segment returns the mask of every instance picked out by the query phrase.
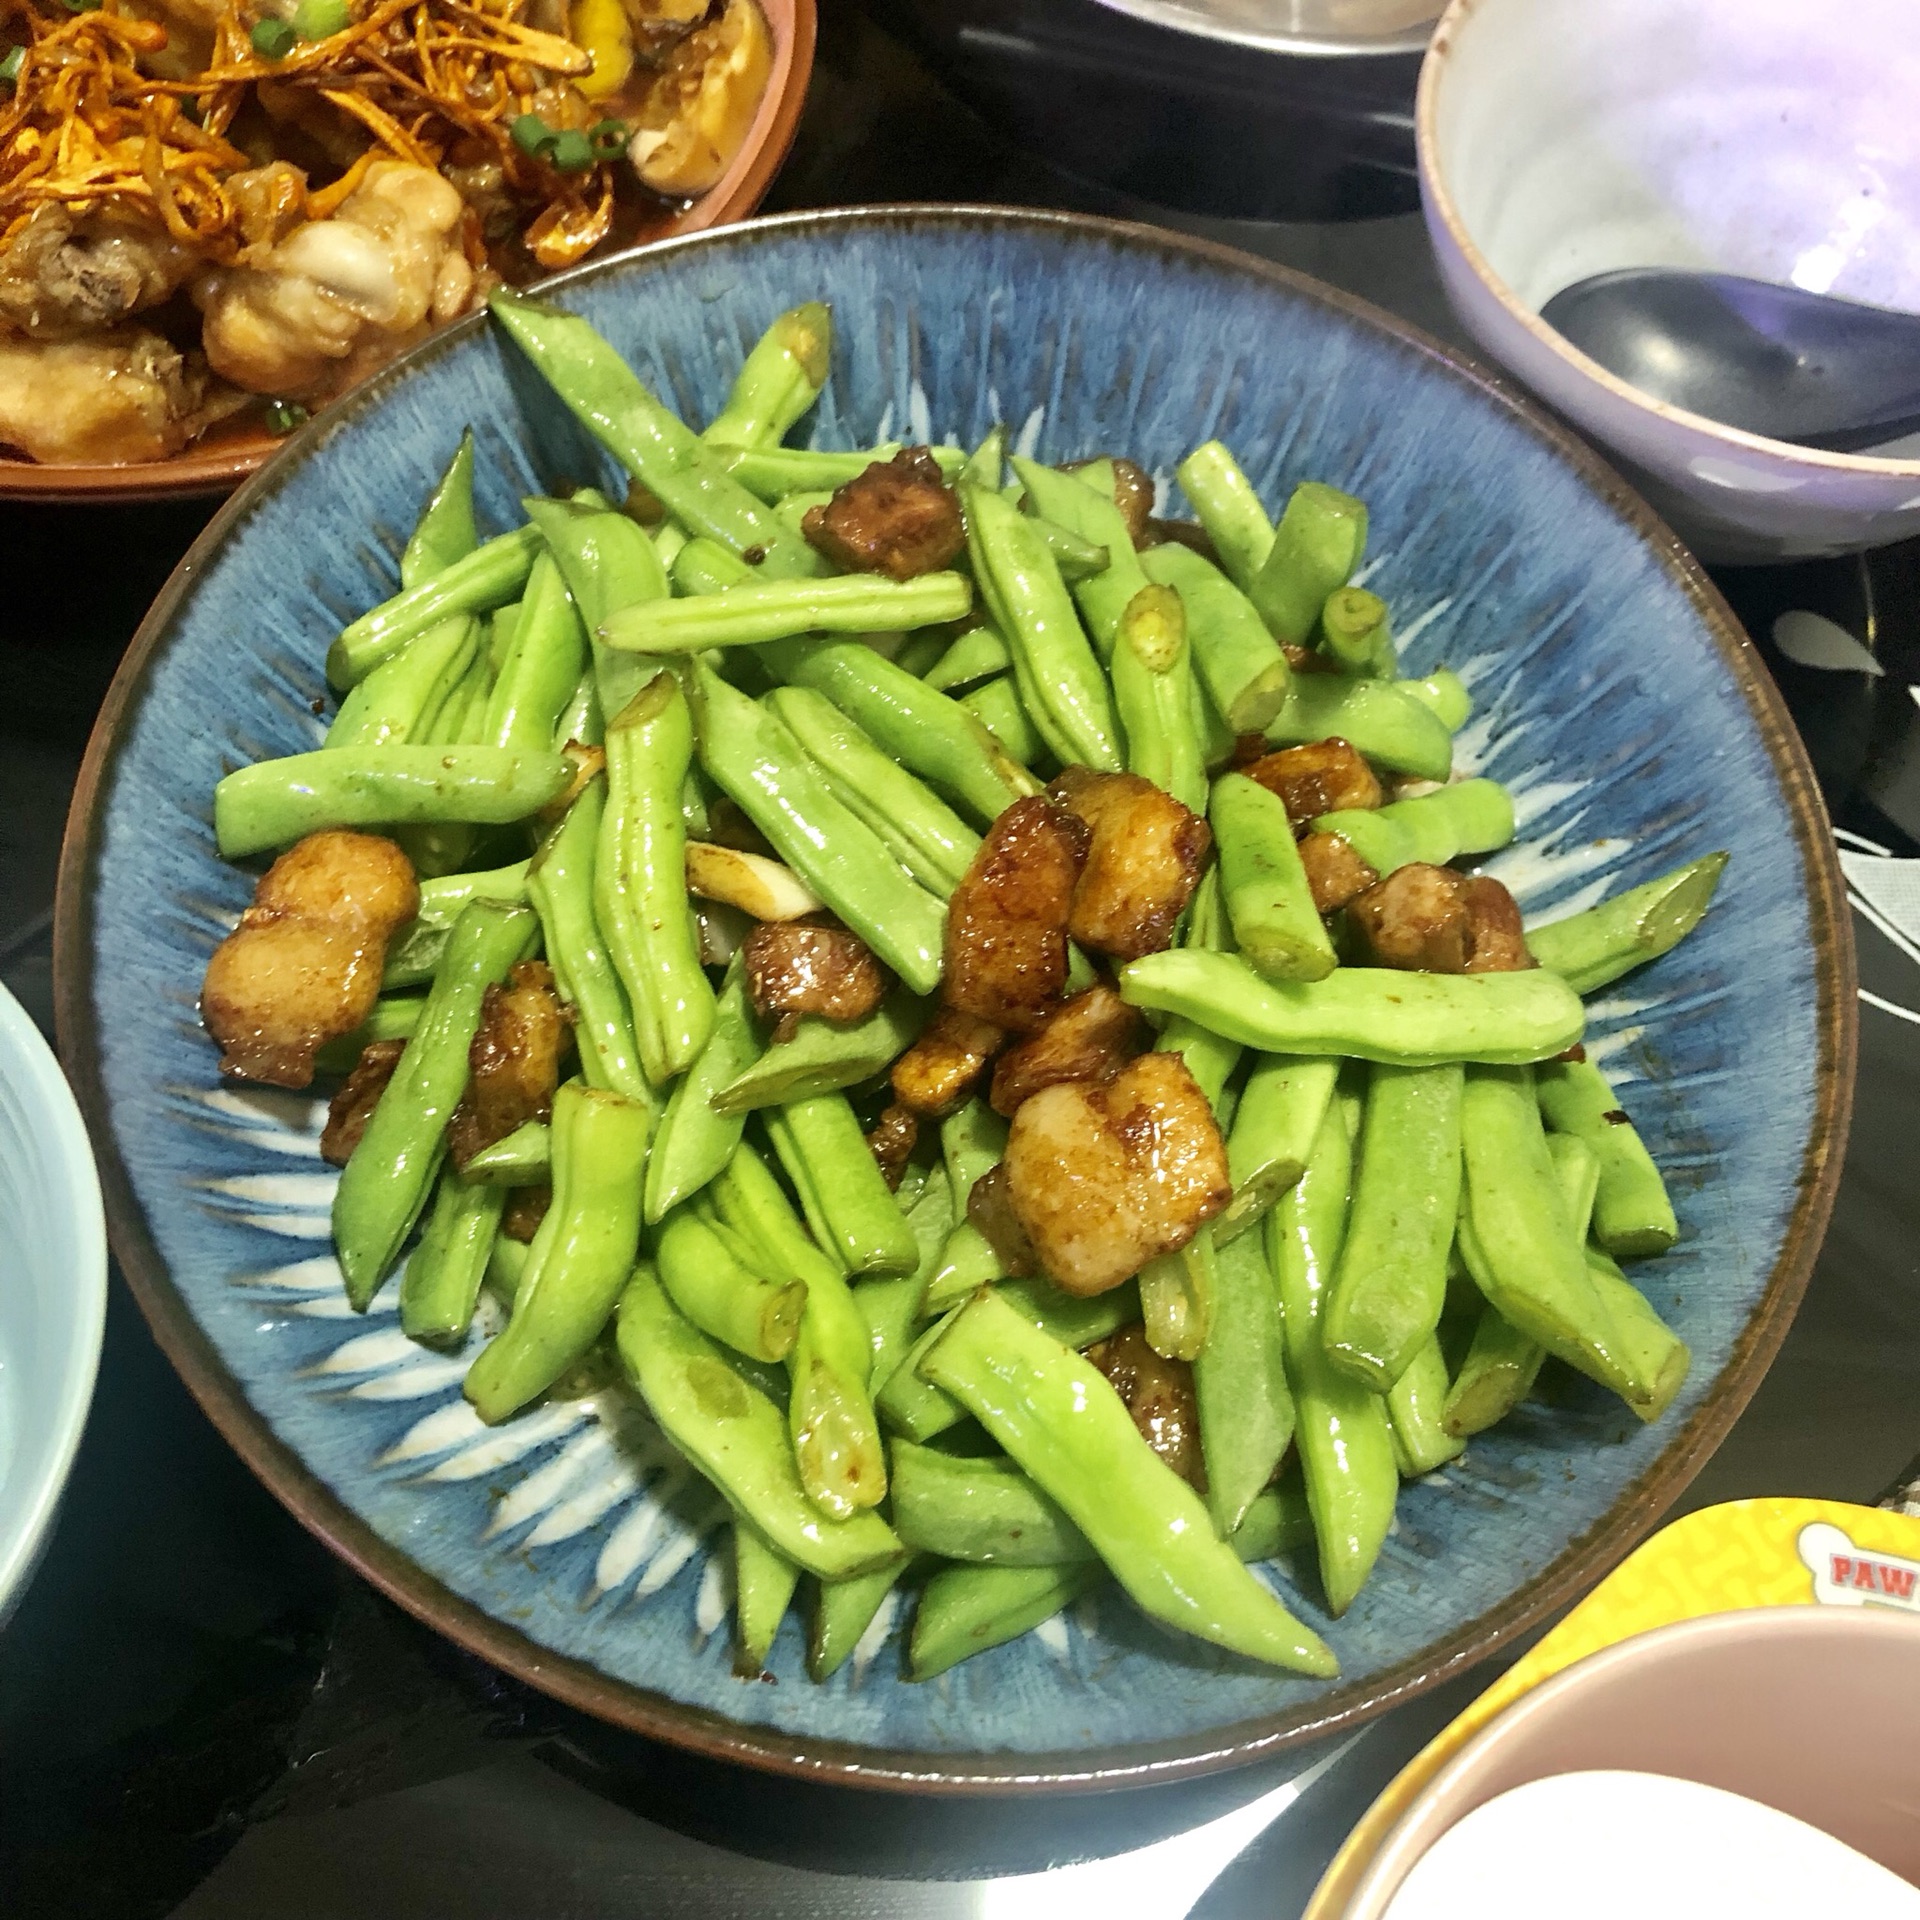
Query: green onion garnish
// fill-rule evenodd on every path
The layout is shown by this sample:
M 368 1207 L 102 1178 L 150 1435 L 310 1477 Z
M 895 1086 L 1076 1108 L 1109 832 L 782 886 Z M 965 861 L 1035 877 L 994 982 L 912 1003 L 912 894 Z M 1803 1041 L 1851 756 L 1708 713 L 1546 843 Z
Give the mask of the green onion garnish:
M 588 170 L 596 163 L 592 142 L 586 133 L 576 129 L 570 129 L 557 134 L 546 157 L 551 165 L 561 172 L 579 172 Z
M 4 57 L 0 59 L 0 82 L 11 86 L 16 84 L 24 63 L 26 48 L 22 45 L 15 45 L 8 50 Z
M 276 60 L 285 58 L 297 45 L 299 37 L 292 25 L 282 19 L 270 17 L 256 22 L 250 32 L 249 38 L 254 49 L 265 58 Z
M 620 157 L 628 143 L 629 131 L 625 123 L 617 119 L 609 118 L 598 122 L 588 133 L 594 156 L 599 161 L 611 161 Z
M 514 144 L 531 157 L 542 157 L 554 144 L 557 137 L 540 116 L 531 112 L 516 117 L 511 125 L 510 131 Z
M 346 0 L 299 0 L 293 23 L 299 38 L 308 41 L 322 40 L 342 31 L 351 24 L 352 15 Z

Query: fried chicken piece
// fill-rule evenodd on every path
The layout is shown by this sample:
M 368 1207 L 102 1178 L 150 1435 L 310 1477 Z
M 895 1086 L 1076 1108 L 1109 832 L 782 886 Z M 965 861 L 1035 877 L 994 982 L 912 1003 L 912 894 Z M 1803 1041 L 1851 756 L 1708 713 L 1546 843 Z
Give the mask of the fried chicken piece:
M 1282 800 L 1297 830 L 1324 813 L 1346 809 L 1377 810 L 1385 800 L 1381 783 L 1364 758 L 1344 738 L 1332 738 L 1271 753 L 1244 768 L 1246 774 Z
M 1206 1097 L 1177 1053 L 1144 1053 L 1102 1088 L 1075 1083 L 1047 1087 L 1023 1103 L 1013 1118 L 1004 1164 L 1014 1213 L 1032 1241 L 1043 1269 L 1063 1289 L 1082 1296 L 1104 1292 L 1124 1282 L 1155 1256 L 1180 1250 L 1232 1197 L 1225 1147 Z
M 1469 918 L 1467 973 L 1528 970 L 1538 965 L 1526 944 L 1520 911 L 1514 897 L 1504 884 L 1489 875 L 1468 876 L 1462 884 L 1461 897 Z
M 356 1064 L 333 1096 L 320 1140 L 321 1159 L 332 1165 L 344 1167 L 363 1136 L 374 1110 L 391 1079 L 408 1042 L 403 1038 L 369 1041 Z
M 409 859 L 391 839 L 353 832 L 331 831 L 313 834 L 280 856 L 259 882 L 251 905 L 209 960 L 200 1003 L 204 1024 L 222 1051 L 221 1072 L 290 1089 L 311 1084 L 316 1050 L 325 1042 L 351 1033 L 366 1020 L 377 997 L 389 938 L 418 913 L 418 885 Z
M 1127 961 L 1168 947 L 1177 921 L 1197 885 L 1213 841 L 1208 823 L 1147 779 L 1132 773 L 1099 773 L 1076 767 L 1065 770 L 1051 785 L 1053 795 L 1090 828 L 1089 851 L 1074 891 L 1069 931 L 1083 947 Z
M 993 1075 L 989 1102 L 995 1111 L 1010 1119 L 1025 1100 L 1046 1086 L 1077 1081 L 1103 1083 L 1113 1078 L 1146 1041 L 1145 1023 L 1138 1011 L 1126 1004 L 1114 988 L 1101 982 L 1068 1000 L 1037 1029 L 1002 1055 Z
M 552 1205 L 553 1191 L 549 1183 L 511 1188 L 501 1219 L 500 1230 L 504 1237 L 523 1244 L 531 1242 Z
M 40 204 L 0 252 L 0 329 L 11 329 L 38 340 L 65 339 L 114 327 L 135 313 L 164 301 L 190 276 L 196 257 L 161 229 L 100 208 L 78 213 L 55 199 Z
M 430 327 L 468 311 L 480 289 L 462 246 L 464 206 L 458 191 L 435 171 L 403 162 L 377 160 L 331 219 L 301 223 L 275 246 L 254 252 L 242 266 L 212 268 L 195 283 L 192 295 L 204 314 L 203 339 L 209 362 L 222 377 L 249 391 L 293 397 L 340 390 L 424 336 Z
M 860 475 L 838 488 L 829 503 L 809 509 L 801 523 L 807 541 L 834 563 L 847 571 L 880 573 L 899 582 L 950 566 L 965 547 L 965 530 L 958 501 L 926 448 L 908 448 L 887 461 L 871 463 Z
M 1164 1463 L 1202 1494 L 1207 1488 L 1192 1368 L 1188 1361 L 1161 1356 L 1148 1343 L 1142 1323 L 1133 1323 L 1087 1350 L 1086 1358 L 1102 1373 L 1125 1403 L 1138 1431 Z
M 1323 915 L 1332 913 L 1378 882 L 1379 876 L 1342 835 L 1328 832 L 1313 832 L 1298 841 L 1298 850 L 1316 909 Z
M 0 337 L 0 443 L 45 464 L 137 464 L 163 459 L 187 444 L 230 407 L 210 398 L 205 366 L 182 355 L 156 332 L 130 328 L 69 340 L 17 340 Z
M 919 1129 L 919 1116 L 904 1105 L 896 1103 L 885 1108 L 875 1127 L 864 1137 L 891 1190 L 898 1189 L 906 1164 L 917 1142 Z
M 890 978 L 865 943 L 848 929 L 780 922 L 755 924 L 742 944 L 748 993 L 760 1018 L 774 1022 L 774 1044 L 789 1039 L 801 1016 L 810 1013 L 839 1024 L 853 1023 L 877 1010 L 886 993 Z
M 891 1085 L 897 1103 L 933 1120 L 943 1118 L 957 1110 L 970 1095 L 1006 1036 L 1000 1028 L 952 1007 L 942 1007 L 891 1069 Z
M 448 1152 L 456 1169 L 463 1170 L 473 1157 L 529 1121 L 549 1118 L 561 1060 L 570 1039 L 570 1021 L 555 989 L 553 972 L 543 960 L 517 963 L 506 983 L 489 985 L 483 998 L 480 1020 L 469 1049 L 469 1083 L 447 1126 Z
M 1352 900 L 1347 909 L 1349 921 L 1361 942 L 1368 964 L 1404 970 L 1457 974 L 1466 971 L 1471 920 L 1462 895 L 1464 877 L 1449 868 L 1415 862 L 1402 867 Z
M 943 997 L 950 1006 L 1000 1028 L 1026 1032 L 1039 1024 L 1061 998 L 1068 971 L 1068 920 L 1090 837 L 1081 818 L 1042 795 L 1031 795 L 1008 807 L 990 828 L 950 900 L 945 938 Z
M 1008 1172 L 1004 1160 L 976 1180 L 968 1195 L 967 1221 L 985 1238 L 1000 1263 L 1001 1274 L 1010 1278 L 1028 1277 L 1040 1272 L 1040 1260 L 1032 1242 L 1013 1207 Z

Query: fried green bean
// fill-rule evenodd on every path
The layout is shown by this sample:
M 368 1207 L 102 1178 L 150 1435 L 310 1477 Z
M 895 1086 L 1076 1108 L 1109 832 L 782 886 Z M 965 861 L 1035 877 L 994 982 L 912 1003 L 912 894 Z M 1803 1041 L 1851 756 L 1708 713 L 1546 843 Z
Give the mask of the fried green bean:
M 321 1073 L 343 1074 L 351 1071 L 367 1045 L 382 1039 L 408 1039 L 416 1031 L 427 1003 L 427 996 L 418 994 L 385 995 L 377 1001 L 366 1022 L 352 1033 L 324 1044 L 316 1053 L 316 1067 Z
M 1070 583 L 1073 597 L 1101 660 L 1111 659 L 1123 612 L 1134 596 L 1149 583 L 1110 489 L 1103 494 L 1079 474 L 1068 474 L 1016 456 L 1013 464 L 1036 511 L 1103 551 L 1107 560 L 1102 568 Z
M 428 1224 L 403 1270 L 399 1304 L 401 1329 L 409 1338 L 436 1347 L 458 1347 L 467 1337 L 505 1203 L 506 1189 L 470 1182 L 447 1167 L 441 1173 Z
M 1148 550 L 1141 563 L 1150 579 L 1176 589 L 1186 607 L 1196 674 L 1230 733 L 1263 732 L 1281 710 L 1293 678 L 1286 659 L 1245 593 L 1203 557 L 1176 541 Z
M 324 740 L 326 748 L 374 747 L 425 739 L 444 704 L 468 672 L 478 652 L 479 631 L 476 621 L 461 615 L 427 629 L 349 690 Z
M 950 1193 L 937 1174 L 906 1212 L 919 1256 L 913 1273 L 861 1282 L 852 1291 L 868 1326 L 871 1339 L 870 1390 L 877 1399 L 913 1344 L 922 1317 L 921 1302 L 954 1220 Z
M 229 860 L 285 846 L 321 830 L 444 822 L 507 824 L 534 814 L 561 793 L 572 771 L 564 758 L 548 749 L 528 750 L 483 746 L 392 746 L 328 749 L 259 762 L 227 774 L 214 791 L 214 825 L 220 853 Z
M 814 1237 L 852 1276 L 911 1273 L 918 1263 L 918 1251 L 906 1219 L 900 1211 L 844 1093 L 832 1092 L 768 1107 L 761 1112 L 767 1134 L 798 1197 Z
M 1293 675 L 1285 699 L 1264 733 L 1272 746 L 1307 744 L 1333 737 L 1343 738 L 1375 765 L 1420 779 L 1446 781 L 1452 766 L 1452 735 L 1430 706 L 1404 689 L 1402 683 L 1323 673 Z
M 733 1078 L 709 1095 L 715 1113 L 742 1115 L 756 1109 L 842 1090 L 879 1076 L 917 1036 L 927 1014 L 927 1004 L 897 989 L 873 1012 L 845 1025 L 812 1015 L 801 1017 L 791 1038 L 770 1046 Z
M 1729 856 L 1717 851 L 1613 897 L 1594 908 L 1528 931 L 1527 943 L 1539 964 L 1565 978 L 1577 993 L 1591 994 L 1636 967 L 1667 953 L 1699 924 L 1711 903 Z
M 959 695 L 960 704 L 986 728 L 999 750 L 1022 770 L 1034 767 L 1049 758 L 1049 749 L 1031 720 L 1018 692 L 1014 676 L 1010 673 L 984 682 Z
M 1308 481 L 1296 486 L 1276 527 L 1274 542 L 1247 592 L 1276 640 L 1301 646 L 1311 641 L 1329 596 L 1348 582 L 1363 555 L 1368 527 L 1367 509 L 1361 501 L 1325 484 Z
M 1337 1060 L 1264 1054 L 1256 1060 L 1245 1081 L 1228 1140 L 1229 1171 L 1234 1191 L 1232 1200 L 1213 1225 L 1216 1246 L 1222 1248 L 1255 1224 L 1303 1173 L 1338 1074 Z
M 902 450 L 899 441 L 889 441 L 867 450 L 814 450 L 771 445 L 720 449 L 722 465 L 756 497 L 781 511 L 787 501 L 800 496 L 812 503 L 830 500 L 834 491 L 863 474 L 871 464 L 888 462 Z M 942 449 L 951 459 L 958 450 Z
M 1002 1263 L 989 1242 L 966 1215 L 974 1185 L 1003 1158 L 1008 1134 L 1007 1122 L 976 1096 L 941 1123 L 940 1138 L 955 1223 L 925 1290 L 924 1309 L 928 1314 L 941 1313 L 976 1289 L 1001 1277 Z
M 893 1524 L 906 1546 L 966 1563 L 1054 1567 L 1096 1559 L 1092 1545 L 1060 1508 L 1013 1464 L 1002 1458 L 961 1458 L 896 1438 L 890 1446 Z
M 698 1199 L 672 1209 L 654 1232 L 651 1245 L 658 1278 L 675 1305 L 703 1332 L 751 1358 L 768 1362 L 784 1361 L 793 1348 L 806 1301 L 806 1286 L 799 1280 L 773 1281 L 755 1272 L 729 1230 L 716 1219 L 705 1216 Z
M 748 1069 L 761 1053 L 750 1010 L 742 959 L 734 955 L 717 998 L 711 1034 L 691 1068 L 675 1082 L 650 1153 L 644 1185 L 644 1215 L 649 1224 L 659 1222 L 672 1207 L 701 1190 L 726 1167 L 741 1144 L 745 1125 L 745 1110 L 720 1110 L 713 1097 Z
M 1644 1257 L 1666 1251 L 1678 1238 L 1678 1223 L 1661 1175 L 1603 1072 L 1589 1062 L 1552 1062 L 1539 1067 L 1535 1087 L 1546 1123 L 1559 1134 L 1584 1140 L 1597 1160 L 1598 1182 L 1592 1222 L 1595 1239 L 1614 1258 Z
M 815 632 L 856 633 L 908 630 L 964 618 L 972 606 L 972 589 L 963 573 L 937 571 L 899 582 L 869 574 L 745 583 L 702 597 L 644 603 L 610 615 L 598 631 L 607 644 L 665 657 L 729 647 L 754 646 Z
M 966 630 L 944 650 L 939 658 L 921 677 L 927 686 L 942 692 L 963 691 L 983 681 L 1007 672 L 1011 666 L 1011 654 L 1004 638 L 993 625 L 983 622 Z
M 782 1412 L 771 1398 L 729 1362 L 725 1351 L 677 1311 L 651 1271 L 642 1265 L 621 1298 L 616 1321 L 617 1350 L 625 1372 L 668 1439 L 780 1553 L 824 1580 L 844 1580 L 889 1566 L 904 1558 L 899 1541 L 887 1523 L 870 1510 L 825 1517 L 803 1485 Z
M 553 745 L 558 721 L 589 662 L 586 637 L 559 568 L 549 553 L 541 553 L 530 574 L 521 613 L 493 687 L 481 730 L 482 743 L 502 747 L 531 749 Z
M 1374 810 L 1350 809 L 1321 814 L 1313 822 L 1314 831 L 1338 833 L 1381 878 L 1414 861 L 1443 866 L 1465 856 L 1494 851 L 1512 842 L 1515 816 L 1510 793 L 1491 779 L 1473 778 Z
M 703 767 L 764 834 L 776 852 L 916 994 L 931 993 L 942 972 L 945 907 L 901 871 L 881 841 L 832 794 L 780 717 L 730 687 L 705 661 L 695 659 L 689 681 Z
M 1388 610 L 1382 598 L 1361 587 L 1343 586 L 1330 593 L 1320 614 L 1319 639 L 1321 652 L 1346 672 L 1391 681 L 1398 675 Z
M 1450 1385 L 1446 1362 L 1437 1336 L 1428 1335 L 1385 1396 L 1395 1459 L 1402 1478 L 1417 1478 L 1437 1470 L 1464 1452 L 1464 1441 L 1452 1433 L 1445 1421 Z
M 1229 1080 L 1241 1057 L 1242 1044 L 1176 1012 L 1162 1026 L 1155 1050 L 1179 1053 L 1206 1097 L 1223 1129 L 1231 1124 L 1224 1111 Z M 1225 954 L 1232 951 L 1232 937 L 1224 906 L 1219 865 L 1217 860 L 1203 875 L 1191 901 L 1185 937 L 1187 949 Z
M 1200 1498 L 1152 1452 L 1118 1395 L 1089 1363 L 1034 1328 L 990 1289 L 965 1305 L 919 1364 L 925 1377 L 961 1401 L 1090 1540 L 1103 1561 L 1145 1612 L 1167 1624 L 1266 1663 L 1328 1678 L 1338 1670 L 1333 1654 L 1218 1540 Z
M 636 1044 L 647 1079 L 660 1088 L 697 1060 L 713 1028 L 715 995 L 700 964 L 698 935 L 685 885 L 685 838 L 680 795 L 692 760 L 693 732 L 687 703 L 671 674 L 659 673 L 608 725 L 606 747 L 607 797 L 593 864 L 595 919 L 626 990 Z
M 550 1125 L 536 1119 L 524 1122 L 512 1132 L 472 1156 L 461 1171 L 463 1179 L 503 1188 L 547 1183 L 550 1177 L 552 1145 Z
M 1450 733 L 1457 733 L 1473 712 L 1472 696 L 1458 675 L 1443 666 L 1424 678 L 1405 678 L 1396 683 L 1402 693 L 1417 700 L 1437 717 Z
M 750 1676 L 762 1671 L 796 1588 L 800 1570 L 797 1564 L 773 1546 L 751 1522 L 736 1515 L 732 1526 L 738 1671 Z
M 1257 493 L 1229 450 L 1220 442 L 1212 440 L 1194 451 L 1176 468 L 1176 477 L 1212 542 L 1230 579 L 1244 593 L 1250 592 L 1273 548 L 1276 532 Z
M 1313 898 L 1284 800 L 1245 774 L 1228 773 L 1215 783 L 1209 813 L 1217 850 L 1222 896 L 1235 944 L 1247 962 L 1270 980 L 1309 983 L 1325 979 L 1336 968 L 1334 950 Z
M 1325 1112 L 1306 1172 L 1266 1217 L 1264 1236 L 1281 1301 L 1288 1375 L 1296 1408 L 1295 1445 L 1300 1456 L 1328 1606 L 1337 1615 L 1346 1611 L 1366 1581 L 1392 1524 L 1399 1480 L 1385 1400 L 1333 1366 L 1322 1345 L 1321 1316 L 1342 1249 L 1352 1150 L 1337 1100 Z
M 759 575 L 770 580 L 823 573 L 825 563 L 726 470 L 721 457 L 652 394 L 613 349 L 584 319 L 502 289 L 490 297 L 491 313 L 575 417 L 689 532 L 713 540 L 734 554 L 760 550 Z
M 426 879 L 420 883 L 419 923 L 450 929 L 466 905 L 474 899 L 489 899 L 505 904 L 520 904 L 529 898 L 530 861 L 523 860 L 493 869 Z
M 966 482 L 998 491 L 1001 487 L 1006 459 L 1008 436 L 1005 424 L 997 424 L 990 429 L 981 442 L 968 456 L 961 475 Z
M 1284 1335 L 1276 1284 L 1257 1235 L 1214 1251 L 1214 1289 L 1208 1338 L 1193 1363 L 1193 1378 L 1207 1482 L 1206 1502 L 1217 1532 L 1225 1540 L 1239 1529 L 1255 1497 L 1268 1484 L 1292 1440 L 1296 1415 L 1285 1369 Z
M 348 690 L 430 628 L 450 618 L 491 612 L 518 597 L 543 546 L 538 529 L 528 525 L 485 542 L 463 557 L 350 622 L 329 649 L 326 666 L 327 679 L 336 688 Z
M 1585 1251 L 1588 1274 L 1619 1333 L 1636 1377 L 1646 1383 L 1644 1390 L 1626 1396 L 1629 1407 L 1644 1422 L 1651 1424 L 1667 1411 L 1685 1381 L 1691 1366 L 1690 1350 L 1613 1261 L 1602 1251 L 1589 1246 Z
M 884 843 L 893 856 L 919 883 L 942 900 L 948 898 L 966 872 L 980 843 L 980 836 L 921 781 L 901 767 L 823 695 L 808 687 L 782 687 L 767 696 L 766 705 L 785 723 L 833 794 Z
M 913 1681 L 930 1680 L 965 1659 L 1016 1638 L 1049 1620 L 1102 1581 L 1106 1570 L 1097 1562 L 1068 1567 L 954 1566 L 935 1573 L 921 1592 L 910 1637 L 908 1676 Z
M 811 1680 L 824 1684 L 861 1645 L 911 1561 L 903 1558 L 874 1572 L 848 1579 L 819 1582 L 809 1626 L 808 1670 Z
M 707 426 L 702 437 L 707 443 L 745 448 L 777 445 L 815 402 L 828 377 L 834 333 L 830 309 L 821 302 L 807 302 L 778 315 L 747 354 L 722 409 Z
M 468 1056 L 486 987 L 501 980 L 525 954 L 538 932 L 532 911 L 480 900 L 467 906 L 456 923 L 420 1021 L 342 1174 L 332 1204 L 333 1237 L 350 1305 L 364 1313 L 397 1256 L 424 1203 L 442 1155 L 445 1129 L 468 1083 Z
M 1369 1070 L 1355 1177 L 1340 1259 L 1324 1309 L 1322 1341 L 1331 1362 L 1380 1395 L 1389 1392 L 1437 1328 L 1445 1303 L 1448 1260 L 1460 1204 L 1464 1071 L 1457 1063 L 1408 1068 L 1376 1063 Z
M 482 1420 L 495 1425 L 544 1392 L 587 1352 L 611 1318 L 636 1261 L 640 1232 L 640 1183 L 654 1115 L 647 1105 L 575 1080 L 564 1083 L 555 1094 L 552 1121 L 553 1200 L 530 1246 L 507 1328 L 490 1342 L 468 1370 L 462 1391 Z
M 1154 1351 L 1167 1358 L 1196 1362 L 1208 1343 L 1213 1323 L 1216 1291 L 1216 1267 L 1212 1236 L 1204 1228 L 1178 1250 L 1150 1258 L 1137 1275 L 1145 1337 Z
M 1228 1543 L 1243 1561 L 1250 1563 L 1266 1561 L 1314 1542 L 1314 1525 L 1302 1478 L 1295 1471 L 1257 1495 Z
M 1116 980 L 1127 1003 L 1184 1017 L 1223 1037 L 1268 1052 L 1342 1056 L 1412 1066 L 1467 1060 L 1511 1065 L 1550 1058 L 1580 1039 L 1585 1011 L 1563 980 L 1544 970 L 1450 976 L 1344 966 L 1316 983 L 1266 981 L 1238 957 L 1189 949 L 1150 955 L 1121 967 Z
M 1126 769 L 1150 781 L 1197 814 L 1207 811 L 1208 785 L 1200 738 L 1193 725 L 1195 691 L 1186 617 L 1180 597 L 1172 588 L 1148 584 L 1132 597 L 1123 613 L 1110 662 L 1114 703 L 1126 742 Z
M 474 441 L 471 427 L 464 429 L 454 456 L 435 488 L 403 552 L 400 564 L 402 589 L 410 589 L 472 553 L 479 544 L 473 502 Z

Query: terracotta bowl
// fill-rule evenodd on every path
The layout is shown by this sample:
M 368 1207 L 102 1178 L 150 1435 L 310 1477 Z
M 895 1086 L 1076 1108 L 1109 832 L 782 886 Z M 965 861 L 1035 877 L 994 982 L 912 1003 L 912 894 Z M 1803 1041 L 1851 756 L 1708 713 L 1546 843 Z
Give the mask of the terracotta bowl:
M 760 205 L 791 147 L 810 81 L 816 40 L 817 0 L 758 0 L 774 41 L 773 67 L 754 125 L 728 172 L 713 189 L 637 236 L 633 244 L 602 257 L 617 257 L 642 245 L 729 224 L 751 215 Z M 130 465 L 92 464 L 50 465 L 0 456 L 0 500 L 114 503 L 225 494 L 258 469 L 285 442 L 251 416 L 214 429 L 191 447 L 166 460 Z

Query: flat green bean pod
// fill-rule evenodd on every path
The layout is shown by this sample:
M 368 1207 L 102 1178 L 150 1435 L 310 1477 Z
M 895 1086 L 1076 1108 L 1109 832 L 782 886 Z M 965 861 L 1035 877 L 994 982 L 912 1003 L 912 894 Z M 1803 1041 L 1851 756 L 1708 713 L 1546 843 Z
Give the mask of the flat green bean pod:
M 471 428 L 465 428 L 450 464 L 437 484 L 403 552 L 399 571 L 403 589 L 410 589 L 472 553 L 479 544 L 473 504 L 474 439 Z
M 1632 969 L 1671 950 L 1697 926 L 1709 907 L 1729 856 L 1722 851 L 1688 863 L 1585 912 L 1527 931 L 1527 943 L 1540 965 L 1563 976 L 1577 993 L 1591 994 Z

